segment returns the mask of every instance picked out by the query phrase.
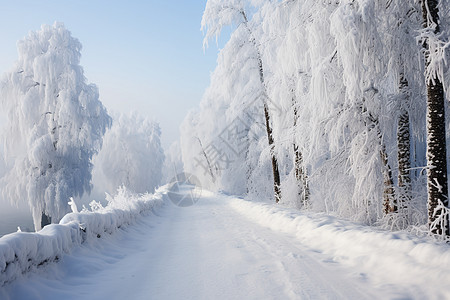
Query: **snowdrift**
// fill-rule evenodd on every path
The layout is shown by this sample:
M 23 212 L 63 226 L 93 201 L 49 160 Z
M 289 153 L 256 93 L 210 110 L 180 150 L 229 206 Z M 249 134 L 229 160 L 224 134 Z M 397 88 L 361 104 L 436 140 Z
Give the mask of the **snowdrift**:
M 235 198 L 231 200 L 231 207 L 254 222 L 268 228 L 295 236 L 301 243 L 315 251 L 329 256 L 329 260 L 353 267 L 361 271 L 360 276 L 366 277 L 379 287 L 393 285 L 411 290 L 418 299 L 425 299 L 434 294 L 437 299 L 450 299 L 450 288 L 448 284 L 450 280 L 450 246 L 426 237 L 416 237 L 404 232 L 389 232 L 359 225 L 330 216 L 304 213 L 274 206 L 270 204 L 257 203 Z M 429 289 L 430 293 L 424 294 L 424 287 Z
M 38 232 L 34 233 L 19 232 L 6 235 L 0 239 L 0 286 L 13 281 L 23 274 L 47 263 L 59 260 L 62 255 L 69 252 L 73 247 L 81 244 L 93 238 L 99 238 L 106 233 L 111 234 L 124 225 L 132 223 L 137 217 L 146 212 L 151 212 L 162 206 L 165 189 L 160 187 L 154 194 L 135 195 L 121 188 L 115 198 L 109 197 L 107 206 L 103 208 L 99 205 L 91 206 L 92 212 L 85 209 L 81 212 L 69 213 L 57 224 L 48 225 Z

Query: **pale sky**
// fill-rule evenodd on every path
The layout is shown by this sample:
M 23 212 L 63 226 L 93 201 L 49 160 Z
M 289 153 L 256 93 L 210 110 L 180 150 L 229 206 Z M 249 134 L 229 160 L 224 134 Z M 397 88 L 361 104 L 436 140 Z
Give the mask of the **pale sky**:
M 0 62 L 0 73 L 7 71 L 12 67 L 17 57 L 16 42 L 26 36 L 30 30 L 39 30 L 42 24 L 52 24 L 56 21 L 62 22 L 83 45 L 81 63 L 89 83 L 94 83 L 99 87 L 101 100 L 109 111 L 122 112 L 136 111 L 160 123 L 162 130 L 162 141 L 165 148 L 178 138 L 178 129 L 184 117 L 190 108 L 198 106 L 205 88 L 209 85 L 210 73 L 214 70 L 218 49 L 213 42 L 205 53 L 202 47 L 203 35 L 199 28 L 206 0 L 177 0 L 173 1 L 157 0 L 128 1 L 98 0 L 0 0 L 0 31 L 1 35 Z

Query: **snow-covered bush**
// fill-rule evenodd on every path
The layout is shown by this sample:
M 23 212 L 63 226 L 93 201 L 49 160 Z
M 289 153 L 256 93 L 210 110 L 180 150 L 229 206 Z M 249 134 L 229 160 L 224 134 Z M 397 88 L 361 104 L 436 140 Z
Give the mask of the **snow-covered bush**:
M 68 202 L 70 197 L 80 196 L 91 190 L 91 174 L 92 168 L 91 159 L 101 146 L 103 134 L 112 121 L 100 101 L 97 87 L 86 82 L 80 62 L 81 45 L 61 23 L 56 23 L 52 26 L 43 25 L 40 31 L 32 32 L 18 43 L 19 58 L 13 69 L 2 77 L 0 89 L 1 102 L 7 114 L 8 121 L 5 128 L 4 144 L 6 157 L 11 169 L 3 178 L 3 196 L 14 202 L 22 200 L 27 201 L 31 209 L 36 230 L 41 229 L 41 218 L 45 215 L 51 218 L 52 222 L 56 223 L 69 211 Z
M 94 159 L 93 181 L 96 189 L 113 194 L 122 185 L 134 192 L 138 193 L 153 192 L 157 186 L 161 183 L 162 175 L 162 168 L 164 161 L 164 153 L 160 141 L 161 131 L 158 124 L 141 117 L 138 114 L 134 113 L 128 116 L 123 114 L 115 118 L 112 126 L 106 133 L 104 137 L 102 149 Z
M 162 206 L 165 189 L 158 190 L 155 194 L 136 195 L 121 187 L 115 197 L 108 196 L 108 206 L 102 207 L 97 203 L 92 211 L 85 209 L 79 213 L 70 213 L 64 216 L 58 224 L 52 224 L 45 227 L 40 231 L 35 233 L 18 232 L 6 235 L 0 238 L 0 287 L 7 283 L 14 281 L 25 273 L 35 269 L 47 263 L 57 261 L 65 254 L 70 252 L 72 248 L 92 239 L 99 238 L 105 234 L 112 234 L 122 226 L 130 224 L 142 214 L 151 212 Z

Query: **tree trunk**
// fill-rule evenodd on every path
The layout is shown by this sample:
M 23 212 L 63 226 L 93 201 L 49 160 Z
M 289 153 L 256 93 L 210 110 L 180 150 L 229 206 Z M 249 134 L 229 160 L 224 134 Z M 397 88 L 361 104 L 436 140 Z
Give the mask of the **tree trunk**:
M 51 217 L 47 215 L 43 212 L 42 211 L 41 225 L 41 229 L 50 224 L 51 224 Z
M 277 159 L 275 153 L 275 148 L 270 118 L 269 107 L 268 108 L 266 87 L 264 77 L 264 73 L 263 64 L 260 51 L 259 52 L 258 46 L 250 28 L 248 25 L 248 20 L 245 12 L 241 11 L 242 16 L 244 20 L 243 24 L 246 28 L 249 34 L 250 41 L 254 47 L 256 51 L 259 70 L 259 76 L 261 85 L 263 89 L 263 97 L 264 95 L 263 104 L 265 121 L 266 129 L 270 151 L 271 156 L 274 186 L 275 200 L 277 204 L 281 199 L 280 180 L 280 176 L 279 172 Z
M 294 159 L 295 176 L 299 185 L 301 185 L 302 190 L 301 199 L 301 203 L 303 207 L 309 207 L 309 198 L 310 194 L 309 187 L 308 178 L 306 169 L 304 165 L 302 152 L 299 149 L 298 145 L 294 141 L 293 146 L 295 158 Z M 297 125 L 298 113 L 297 109 L 295 106 L 295 101 L 293 96 L 292 101 L 294 116 L 294 129 Z
M 272 129 L 270 123 L 270 117 L 268 108 L 267 103 L 264 103 L 264 109 L 266 128 L 270 150 L 271 155 L 274 185 L 275 200 L 277 204 L 281 200 L 280 179 L 278 164 L 274 150 L 274 142 L 272 133 Z
M 365 121 L 366 127 L 370 130 L 376 130 L 377 137 L 380 148 L 379 153 L 382 166 L 383 181 L 384 185 L 383 192 L 383 201 L 384 213 L 387 214 L 393 212 L 397 210 L 397 201 L 395 195 L 394 184 L 391 167 L 389 166 L 388 156 L 381 132 L 378 118 L 374 116 L 369 112 L 364 104 L 365 100 L 363 98 L 363 102 L 361 104 L 361 111 L 362 115 L 367 114 L 367 120 Z M 375 93 L 379 92 L 373 88 Z
M 407 108 L 402 108 L 402 111 L 398 121 L 397 135 L 398 165 L 399 169 L 398 176 L 398 186 L 400 191 L 399 196 L 399 209 L 403 211 L 409 206 L 409 202 L 411 198 L 410 192 L 411 186 L 411 177 L 410 173 L 411 165 L 410 140 L 410 127 L 409 114 Z M 400 91 L 403 97 L 402 101 L 409 102 L 408 87 L 408 81 L 405 79 L 403 74 L 400 74 L 400 84 L 399 82 Z
M 442 209 L 438 209 L 439 204 L 448 207 L 448 191 L 447 172 L 446 149 L 445 114 L 445 106 L 443 85 L 439 78 L 435 78 L 434 81 L 431 80 L 427 82 L 427 165 L 428 214 L 428 224 L 430 229 L 433 234 L 444 235 L 450 236 L 448 215 L 443 213 Z M 427 28 L 431 25 L 435 25 L 434 34 L 440 33 L 438 13 L 438 0 L 422 0 L 422 6 L 424 27 Z M 426 42 L 424 47 L 429 48 Z M 445 216 L 444 220 L 441 219 Z
M 428 222 L 430 225 L 444 213 L 440 210 L 434 212 L 440 201 L 446 207 L 448 207 L 448 192 L 447 173 L 446 150 L 445 119 L 445 109 L 443 88 L 442 83 L 437 80 L 434 84 L 430 82 L 428 86 L 427 115 L 427 179 L 428 201 L 428 213 L 429 217 Z M 431 233 L 442 235 L 445 231 L 445 235 L 450 235 L 447 216 L 442 227 L 438 223 Z
M 306 208 L 309 207 L 309 201 L 310 193 L 307 172 L 305 166 L 304 168 L 303 157 L 302 152 L 300 152 L 298 146 L 294 143 L 293 148 L 294 146 L 295 159 L 294 163 L 295 171 L 295 175 L 297 180 L 302 186 L 302 192 L 301 198 L 302 202 L 302 206 Z
M 384 143 L 382 143 L 381 138 L 381 134 L 378 129 L 380 136 L 380 146 L 381 144 L 380 155 L 383 169 L 384 187 L 383 193 L 384 205 L 384 210 L 385 214 L 396 211 L 398 210 L 397 201 L 395 197 L 394 186 L 392 171 L 388 162 L 388 157 Z
M 216 179 L 214 175 L 211 164 L 206 153 L 202 143 L 199 137 L 196 137 L 199 143 L 202 150 L 202 153 L 206 161 L 208 170 L 211 177 L 213 183 L 215 183 Z

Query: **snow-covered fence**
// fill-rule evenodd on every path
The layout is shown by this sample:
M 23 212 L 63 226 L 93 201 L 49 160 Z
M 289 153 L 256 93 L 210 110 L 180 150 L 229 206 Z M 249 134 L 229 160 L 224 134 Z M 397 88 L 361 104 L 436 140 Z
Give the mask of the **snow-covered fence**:
M 114 198 L 108 197 L 109 204 L 103 208 L 99 203 L 93 202 L 91 206 L 92 211 L 85 209 L 80 212 L 69 213 L 57 224 L 52 224 L 35 233 L 19 232 L 0 237 L 0 286 L 13 281 L 23 274 L 49 262 L 58 261 L 63 254 L 67 253 L 75 246 L 79 245 L 92 238 L 99 238 L 102 234 L 114 232 L 124 225 L 130 224 L 142 213 L 152 211 L 162 206 L 165 189 L 161 188 L 153 194 L 135 195 L 128 192 L 124 189 L 120 189 L 118 194 Z

